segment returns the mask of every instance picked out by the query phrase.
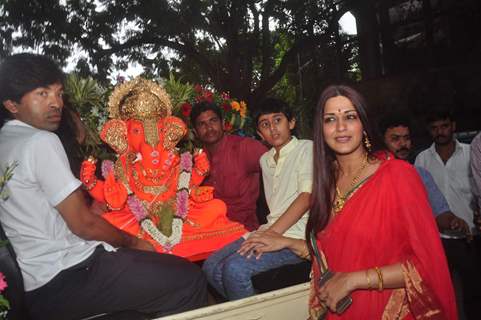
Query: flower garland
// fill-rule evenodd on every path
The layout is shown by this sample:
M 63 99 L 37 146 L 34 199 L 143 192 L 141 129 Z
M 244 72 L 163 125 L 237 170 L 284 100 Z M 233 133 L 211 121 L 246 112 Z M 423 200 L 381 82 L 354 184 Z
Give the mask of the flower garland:
M 191 125 L 190 117 L 192 110 L 194 104 L 200 102 L 214 103 L 220 107 L 224 121 L 224 128 L 226 132 L 235 134 L 246 135 L 253 135 L 252 119 L 249 116 L 247 105 L 245 101 L 238 101 L 230 96 L 229 93 L 223 92 L 221 94 L 197 84 L 194 87 L 193 91 L 195 95 L 182 103 L 173 110 L 174 114 L 184 119 L 189 126 Z
M 8 182 L 13 176 L 14 169 L 18 166 L 18 162 L 16 161 L 11 164 L 12 165 L 7 165 L 4 171 L 0 176 L 0 201 L 7 201 L 9 196 L 7 190 L 5 189 Z M 8 300 L 4 297 L 2 293 L 8 287 L 4 274 L 0 271 L 0 319 L 6 319 L 8 311 L 10 308 L 10 304 Z M 0 246 L 6 245 L 9 241 L 0 241 Z
M 10 304 L 8 300 L 1 294 L 7 287 L 8 286 L 3 273 L 1 271 L 0 273 L 0 319 L 7 319 L 8 310 L 10 309 Z
M 188 152 L 181 153 L 180 166 L 180 172 L 177 186 L 176 201 L 176 212 L 172 224 L 172 234 L 168 237 L 163 234 L 148 217 L 148 213 L 142 201 L 134 195 L 129 196 L 127 203 L 129 208 L 135 217 L 140 223 L 143 230 L 148 234 L 157 242 L 162 245 L 167 252 L 171 251 L 173 247 L 179 243 L 182 237 L 182 230 L 183 222 L 187 216 L 189 209 L 189 188 L 193 165 L 192 164 L 192 155 Z
M 189 190 L 192 171 L 192 156 L 189 152 L 185 152 L 181 154 L 180 165 L 180 170 L 181 172 L 179 176 L 176 201 L 176 216 L 184 220 L 187 216 L 189 209 L 188 205 L 189 205 L 188 199 L 189 197 Z
M 181 239 L 182 235 L 182 231 L 183 221 L 180 219 L 174 219 L 172 223 L 172 232 L 171 236 L 167 237 L 159 231 L 159 230 L 154 224 L 151 219 L 145 218 L 147 219 L 142 220 L 141 225 L 142 229 L 146 232 L 156 241 L 161 244 L 165 251 L 170 253 L 173 247 L 179 243 Z

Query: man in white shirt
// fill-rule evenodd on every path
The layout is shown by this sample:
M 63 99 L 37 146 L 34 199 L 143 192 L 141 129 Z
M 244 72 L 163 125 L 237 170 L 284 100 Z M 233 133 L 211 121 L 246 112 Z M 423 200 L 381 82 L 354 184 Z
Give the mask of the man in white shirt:
M 479 231 L 481 231 L 481 133 L 478 133 L 472 141 L 470 147 L 471 145 L 470 163 L 471 161 L 471 170 L 473 177 L 474 184 L 473 187 L 473 193 L 475 196 L 475 224 Z
M 206 303 L 206 283 L 198 267 L 181 258 L 156 253 L 150 244 L 115 228 L 100 217 L 90 212 L 85 203 L 80 187 L 81 182 L 72 175 L 65 152 L 59 139 L 52 131 L 57 129 L 61 119 L 63 104 L 63 73 L 54 62 L 44 56 L 29 54 L 18 54 L 4 59 L 0 65 L 0 150 L 0 171 L 4 171 L 7 166 L 17 163 L 12 179 L 7 184 L 8 199 L 0 202 L 0 221 L 17 255 L 17 260 L 23 275 L 28 309 L 32 319 L 76 319 L 104 313 L 113 313 L 127 310 L 139 312 L 140 319 L 146 315 L 157 316 L 179 312 L 202 306 Z
M 429 132 L 434 142 L 431 147 L 423 151 L 416 157 L 415 165 L 425 168 L 430 172 L 439 188 L 445 197 L 453 213 L 468 224 L 472 232 L 476 233 L 473 220 L 473 210 L 472 177 L 470 169 L 470 146 L 459 142 L 454 137 L 456 123 L 448 110 L 435 110 L 427 120 Z M 463 290 L 464 309 L 468 319 L 474 319 L 478 316 L 478 309 L 481 302 L 481 294 L 479 290 L 481 286 L 481 272 L 480 243 L 479 236 L 475 236 L 469 245 L 462 236 L 454 233 L 450 235 L 445 232 L 441 235 L 448 260 L 451 269 L 458 273 L 461 279 Z

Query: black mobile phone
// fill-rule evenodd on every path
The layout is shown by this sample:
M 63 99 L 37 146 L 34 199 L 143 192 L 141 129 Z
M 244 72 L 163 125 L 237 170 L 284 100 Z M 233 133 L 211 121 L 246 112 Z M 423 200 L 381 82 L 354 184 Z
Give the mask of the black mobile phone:
M 352 303 L 352 299 L 349 295 L 339 300 L 336 306 L 336 313 L 338 314 L 342 314 Z M 319 280 L 319 287 L 321 287 L 330 279 L 334 276 L 334 272 L 333 272 L 328 269 L 321 276 Z

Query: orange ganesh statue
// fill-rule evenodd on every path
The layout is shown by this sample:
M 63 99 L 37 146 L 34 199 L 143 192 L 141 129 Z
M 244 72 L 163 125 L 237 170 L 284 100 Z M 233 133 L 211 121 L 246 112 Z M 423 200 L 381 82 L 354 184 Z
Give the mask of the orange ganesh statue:
M 110 97 L 108 105 L 111 120 L 107 121 L 101 130 L 100 137 L 106 143 L 119 155 L 115 163 L 104 160 L 101 167 L 104 180 L 97 179 L 95 175 L 97 160 L 90 158 L 82 163 L 81 179 L 85 187 L 95 200 L 105 202 L 109 211 L 104 213 L 103 217 L 118 228 L 136 236 L 149 240 L 159 252 L 167 252 L 194 260 L 205 258 L 209 253 L 238 238 L 246 231 L 243 226 L 227 219 L 225 202 L 213 198 L 213 187 L 199 186 L 209 171 L 209 163 L 205 152 L 197 151 L 193 157 L 188 151 L 180 154 L 176 146 L 187 132 L 187 127 L 182 120 L 171 115 L 171 105 L 169 96 L 162 87 L 155 82 L 138 77 L 116 87 Z

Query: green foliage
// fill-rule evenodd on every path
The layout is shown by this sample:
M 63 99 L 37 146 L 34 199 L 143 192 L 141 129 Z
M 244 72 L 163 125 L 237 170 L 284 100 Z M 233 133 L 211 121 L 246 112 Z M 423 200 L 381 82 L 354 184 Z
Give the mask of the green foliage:
M 87 74 L 88 67 L 96 79 L 106 80 L 112 68 L 124 69 L 128 64 L 137 62 L 144 67 L 147 75 L 168 78 L 170 73 L 182 74 L 184 80 L 193 83 L 209 84 L 220 92 L 227 92 L 255 108 L 255 102 L 264 98 L 296 62 L 297 53 L 310 54 L 322 43 L 332 43 L 332 32 L 337 26 L 337 8 L 350 1 L 289 0 L 285 1 L 255 0 L 237 1 L 233 0 L 155 1 L 89 1 L 85 0 L 65 1 L 28 1 L 4 0 L 0 5 L 0 11 L 5 13 L 0 22 L 0 41 L 3 46 L 0 55 L 5 55 L 14 47 L 21 46 L 45 53 L 60 61 L 65 61 L 73 50 L 80 51 L 81 58 L 77 69 L 83 75 Z M 324 55 L 322 50 L 314 53 Z M 55 25 L 55 32 L 50 31 Z M 313 64 L 313 69 L 320 66 Z
M 18 162 L 13 162 L 12 164 L 7 166 L 0 177 L 0 201 L 6 201 L 9 195 L 6 192 L 5 187 L 8 182 L 13 176 L 14 169 L 18 166 Z M 0 293 L 0 319 L 6 319 L 8 311 L 10 308 L 10 304 L 8 300 Z M 4 287 L 7 285 L 4 276 L 0 271 L 0 292 L 3 291 Z M 8 240 L 0 240 L 0 247 L 4 246 L 8 244 Z
M 110 152 L 101 146 L 102 143 L 99 137 L 99 133 L 103 125 L 106 121 L 108 117 L 107 103 L 110 90 L 106 89 L 99 84 L 97 80 L 89 77 L 83 78 L 74 73 L 68 75 L 66 81 L 65 86 L 66 100 L 72 109 L 79 113 L 81 119 L 86 129 L 86 139 L 82 146 L 82 151 L 84 158 L 92 155 L 100 159 L 107 159 L 112 158 Z
M 173 107 L 172 114 L 178 114 L 181 112 L 180 107 L 183 102 L 188 101 L 194 98 L 195 94 L 194 86 L 187 82 L 183 83 L 181 80 L 182 78 L 175 79 L 173 73 L 170 73 L 168 79 L 163 82 L 163 88 L 167 91 L 171 98 L 171 102 Z
M 175 212 L 172 207 L 172 203 L 167 204 L 169 205 L 165 205 L 161 207 L 158 211 L 153 212 L 153 215 L 157 217 L 159 220 L 157 227 L 165 236 L 170 237 L 172 234 L 172 225 L 175 214 Z
M 178 146 L 181 151 L 193 151 L 194 148 L 200 146 L 195 139 L 191 122 L 190 115 L 195 104 L 203 101 L 216 104 L 220 107 L 224 121 L 224 127 L 227 132 L 232 134 L 247 135 L 251 136 L 255 133 L 252 125 L 252 121 L 245 101 L 239 101 L 231 97 L 227 92 L 221 92 L 199 84 L 193 85 L 189 83 L 182 83 L 179 77 L 177 81 L 172 73 L 162 84 L 171 98 L 173 106 L 172 114 L 184 120 L 184 121 L 190 129 L 184 139 Z
M 10 304 L 8 300 L 1 294 L 0 295 L 0 320 L 7 319 L 8 311 L 10 308 Z
M 18 162 L 13 162 L 12 164 L 7 166 L 0 177 L 0 200 L 7 200 L 9 196 L 5 189 L 6 185 L 8 182 L 13 176 L 14 169 L 18 166 Z M 2 245 L 0 242 L 0 246 Z

